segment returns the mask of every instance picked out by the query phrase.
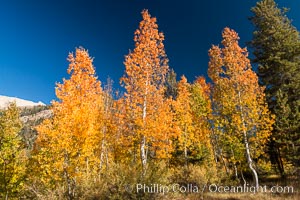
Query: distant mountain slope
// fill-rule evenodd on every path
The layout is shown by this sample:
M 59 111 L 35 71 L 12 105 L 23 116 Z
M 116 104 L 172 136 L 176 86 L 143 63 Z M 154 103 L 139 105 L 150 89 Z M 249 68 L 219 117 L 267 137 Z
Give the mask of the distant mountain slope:
M 46 119 L 51 118 L 53 114 L 52 111 L 47 109 L 48 110 L 43 110 L 34 114 L 30 115 L 24 116 L 21 117 L 21 121 L 24 123 L 26 123 L 30 121 L 37 121 L 41 119 Z
M 11 97 L 0 95 L 0 109 L 3 108 L 5 108 L 8 104 L 13 102 L 15 101 L 18 107 L 29 107 L 40 106 L 38 105 L 42 106 L 46 106 L 45 105 L 44 103 L 40 101 L 38 102 L 34 102 L 27 100 L 22 99 L 14 97 Z
M 26 107 L 21 107 L 20 112 L 21 120 L 23 123 L 23 128 L 21 132 L 21 135 L 25 144 L 27 148 L 28 149 L 32 149 L 37 136 L 36 126 L 40 124 L 43 120 L 51 118 L 53 116 L 53 112 L 50 110 L 50 106 L 42 106 L 38 105 L 40 106 Z

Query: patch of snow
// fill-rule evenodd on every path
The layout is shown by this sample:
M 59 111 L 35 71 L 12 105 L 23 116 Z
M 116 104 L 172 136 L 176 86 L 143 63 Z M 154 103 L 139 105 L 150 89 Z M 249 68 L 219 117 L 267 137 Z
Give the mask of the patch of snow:
M 0 108 L 4 108 L 8 106 L 10 103 L 15 102 L 18 107 L 31 107 L 41 105 L 41 106 L 45 106 L 45 104 L 43 102 L 39 101 L 40 102 L 35 102 L 27 100 L 22 99 L 15 97 L 11 97 L 0 95 Z

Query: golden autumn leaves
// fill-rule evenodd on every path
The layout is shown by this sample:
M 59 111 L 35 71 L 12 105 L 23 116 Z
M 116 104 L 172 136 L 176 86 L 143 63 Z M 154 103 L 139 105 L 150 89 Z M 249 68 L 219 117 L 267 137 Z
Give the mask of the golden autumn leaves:
M 28 162 L 27 153 L 23 146 L 22 139 L 19 134 L 22 128 L 22 122 L 20 119 L 20 114 L 16 103 L 12 103 L 5 110 L 1 110 L 0 115 L 0 198 L 5 199 L 10 199 L 14 194 L 18 193 L 23 190 L 26 174 L 26 166 Z
M 262 153 L 262 149 L 270 132 L 273 121 L 269 114 L 264 99 L 263 88 L 258 86 L 257 77 L 251 68 L 246 49 L 240 48 L 238 44 L 238 35 L 232 30 L 225 28 L 223 34 L 223 49 L 213 45 L 209 52 L 210 58 L 208 73 L 214 84 L 210 86 L 202 76 L 191 85 L 184 76 L 176 85 L 178 94 L 176 98 L 166 97 L 166 76 L 169 71 L 168 60 L 163 46 L 164 35 L 158 31 L 156 20 L 146 10 L 142 12 L 143 19 L 134 35 L 135 49 L 127 55 L 124 62 L 125 72 L 121 81 L 126 91 L 123 97 L 114 100 L 111 93 L 102 89 L 100 81 L 97 79 L 91 58 L 85 49 L 79 48 L 68 56 L 70 79 L 64 79 L 62 84 L 57 84 L 56 93 L 59 100 L 52 103 L 54 117 L 45 121 L 37 128 L 38 134 L 32 160 L 36 164 L 33 171 L 39 175 L 41 183 L 51 188 L 61 185 L 70 198 L 75 194 L 76 187 L 86 182 L 96 182 L 114 162 L 140 164 L 144 176 L 147 172 L 148 162 L 159 160 L 182 160 L 186 164 L 192 159 L 211 161 L 216 160 L 215 166 L 220 165 L 218 160 L 225 160 L 224 166 L 240 163 L 241 167 L 253 157 L 257 158 Z M 248 148 L 249 156 L 242 155 Z
M 140 144 L 140 149 L 133 151 L 140 154 L 142 166 L 145 172 L 149 152 L 164 157 L 168 157 L 172 147 L 171 140 L 175 133 L 169 125 L 172 121 L 172 115 L 170 104 L 170 99 L 164 98 L 164 94 L 165 78 L 168 71 L 168 61 L 164 49 L 163 40 L 164 38 L 162 34 L 158 32 L 158 27 L 156 23 L 156 19 L 151 17 L 147 11 L 142 12 L 143 18 L 139 28 L 135 33 L 134 39 L 135 43 L 135 50 L 127 55 L 124 63 L 126 68 L 125 74 L 121 79 L 121 81 L 124 85 L 126 90 L 125 97 L 126 114 L 130 116 L 130 121 L 132 122 L 128 128 L 133 137 L 137 139 L 136 142 Z
M 68 59 L 70 63 L 69 65 L 68 72 L 71 76 L 69 80 L 64 80 L 64 84 L 57 84 L 56 94 L 60 101 L 54 102 L 52 107 L 54 118 L 46 120 L 37 129 L 39 133 L 36 144 L 35 149 L 37 153 L 35 157 L 37 163 L 44 168 L 41 176 L 41 180 L 49 183 L 49 180 L 58 181 L 65 181 L 70 184 L 74 184 L 82 179 L 89 179 L 90 175 L 99 173 L 99 168 L 102 148 L 101 143 L 105 138 L 104 134 L 99 134 L 100 130 L 103 126 L 103 92 L 100 85 L 100 81 L 96 78 L 94 68 L 92 64 L 92 60 L 85 49 L 80 48 L 76 50 L 75 55 L 70 54 Z
M 223 39 L 222 44 L 223 48 L 213 46 L 209 51 L 210 60 L 209 65 L 208 74 L 214 83 L 213 95 L 212 96 L 214 116 L 214 121 L 215 130 L 219 136 L 218 140 L 222 140 L 227 141 L 225 146 L 230 154 L 229 158 L 232 164 L 236 166 L 242 159 L 246 159 L 250 169 L 254 175 L 256 182 L 258 188 L 258 180 L 257 173 L 253 166 L 252 159 L 257 158 L 263 154 L 264 150 L 264 145 L 270 136 L 274 119 L 270 116 L 264 96 L 264 88 L 258 85 L 258 76 L 252 71 L 247 50 L 239 47 L 238 42 L 239 37 L 236 32 L 226 27 L 222 33 Z M 246 152 L 246 156 L 239 156 Z

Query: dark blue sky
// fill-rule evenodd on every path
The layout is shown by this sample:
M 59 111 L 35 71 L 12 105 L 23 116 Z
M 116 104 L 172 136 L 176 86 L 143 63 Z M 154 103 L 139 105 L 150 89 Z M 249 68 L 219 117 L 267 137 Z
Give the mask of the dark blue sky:
M 162 0 L 66 0 L 12 0 L 8 1 L 0 0 L 0 95 L 13 96 L 36 101 L 40 100 L 48 104 L 55 96 L 55 82 L 62 82 L 62 78 L 67 76 L 66 72 L 68 65 L 66 59 L 69 52 L 73 52 L 76 47 L 82 46 L 89 50 L 90 55 L 95 58 L 94 63 L 99 78 L 103 83 L 109 75 L 115 82 L 114 87 L 119 88 L 119 79 L 124 71 L 124 56 L 134 47 L 133 34 L 141 18 L 142 9 L 148 9 L 152 16 L 157 17 L 160 31 L 165 32 L 165 47 L 171 66 L 180 77 L 184 73 L 191 83 L 197 75 L 207 75 L 208 58 L 207 52 L 212 44 L 219 44 L 221 40 L 221 31 L 226 26 L 235 29 L 241 37 L 240 43 L 243 47 L 245 42 L 251 40 L 253 28 L 247 17 L 251 16 L 250 8 L 255 5 L 256 0 L 211 0 L 207 1 L 195 0 L 174 1 Z M 300 31 L 300 0 L 277 0 L 280 7 L 284 6 L 291 8 L 288 16 L 293 19 L 293 23 Z

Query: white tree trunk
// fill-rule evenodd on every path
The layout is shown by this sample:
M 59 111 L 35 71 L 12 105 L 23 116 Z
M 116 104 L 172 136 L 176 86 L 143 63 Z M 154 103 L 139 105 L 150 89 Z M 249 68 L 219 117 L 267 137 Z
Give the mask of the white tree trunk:
M 101 147 L 100 160 L 100 166 L 99 167 L 101 171 L 102 169 L 102 168 L 104 160 L 104 154 L 105 144 L 105 140 L 103 139 L 101 143 Z
M 258 190 L 259 186 L 258 175 L 252 164 L 253 164 L 253 162 L 251 158 L 250 152 L 249 145 L 247 138 L 246 132 L 244 130 L 244 142 L 246 150 L 246 154 L 248 165 L 252 172 L 254 177 L 253 177 L 255 182 L 256 190 Z
M 144 135 L 143 134 L 141 139 L 140 150 L 141 160 L 143 171 L 143 175 L 147 174 L 146 173 L 147 158 L 146 141 L 146 136 Z M 146 125 L 147 107 L 147 103 L 148 85 L 148 79 L 147 77 L 146 84 L 146 90 L 144 96 L 143 109 L 142 120 L 143 118 L 144 127 L 143 127 L 144 129 Z M 148 78 L 148 74 L 147 72 L 147 76 Z
M 185 124 L 184 135 L 184 150 L 185 164 L 186 168 L 188 164 L 187 151 L 187 136 L 186 131 L 187 133 L 186 126 Z
M 147 173 L 146 172 L 147 157 L 146 146 L 146 137 L 143 135 L 142 137 L 140 149 L 141 159 L 143 171 L 143 174 Z
M 242 121 L 243 127 L 243 131 L 244 143 L 246 151 L 246 156 L 248 165 L 253 174 L 254 182 L 255 182 L 256 190 L 258 190 L 259 186 L 258 175 L 254 167 L 253 166 L 253 162 L 251 157 L 249 143 L 248 141 L 246 128 L 244 116 L 243 112 L 243 108 L 241 104 L 241 96 L 240 91 L 238 92 L 239 98 L 239 103 Z

